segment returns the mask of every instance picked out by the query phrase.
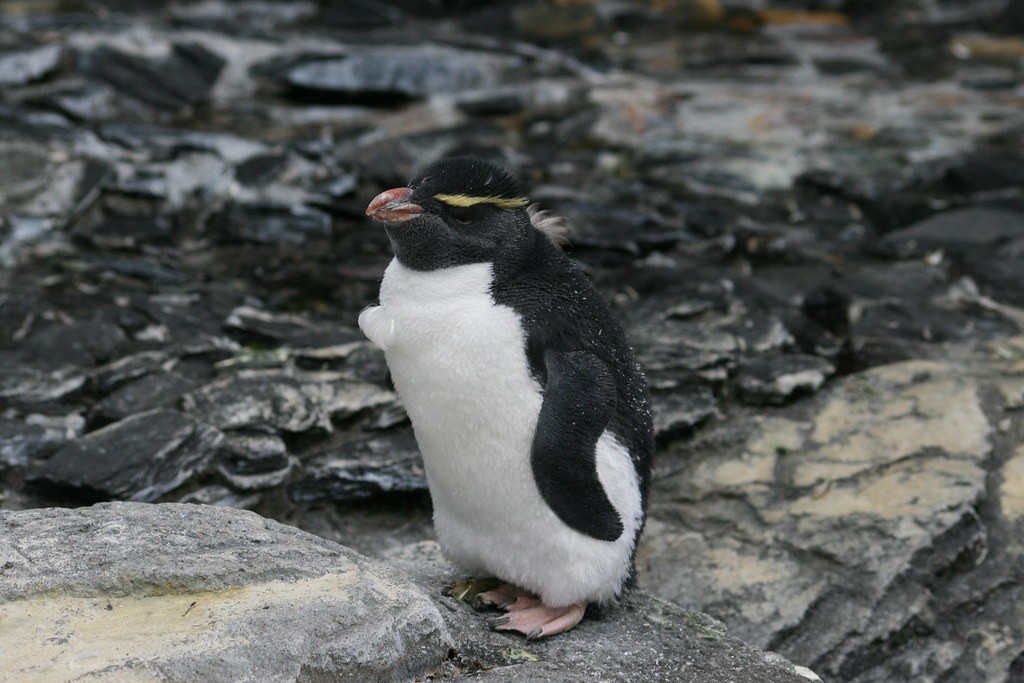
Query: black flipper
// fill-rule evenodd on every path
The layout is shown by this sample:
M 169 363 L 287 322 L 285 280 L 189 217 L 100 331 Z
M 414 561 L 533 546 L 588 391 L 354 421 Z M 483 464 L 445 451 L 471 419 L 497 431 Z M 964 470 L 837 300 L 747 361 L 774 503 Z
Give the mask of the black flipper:
M 610 368 L 594 354 L 584 351 L 561 352 L 549 351 L 544 354 L 546 378 L 543 403 L 540 411 L 531 454 L 532 471 L 543 499 L 561 520 L 573 529 L 599 540 L 616 541 L 624 531 L 622 520 L 607 496 L 598 478 L 596 466 L 596 444 L 611 419 L 616 407 L 616 386 Z

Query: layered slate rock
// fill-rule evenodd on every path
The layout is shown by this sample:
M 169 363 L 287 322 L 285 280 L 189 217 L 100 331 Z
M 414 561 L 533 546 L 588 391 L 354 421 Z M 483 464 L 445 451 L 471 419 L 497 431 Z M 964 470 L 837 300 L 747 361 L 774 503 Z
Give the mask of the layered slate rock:
M 178 487 L 198 471 L 202 471 L 212 458 L 223 437 L 219 431 L 173 410 L 159 409 L 133 415 L 65 445 L 32 474 L 31 481 L 36 486 L 90 501 L 115 499 L 154 500 Z
M 74 510 L 50 509 L 0 513 L 0 621 L 9 626 L 0 633 L 0 670 L 19 679 L 52 679 L 73 676 L 102 681 L 135 680 L 175 681 L 216 680 L 400 680 L 420 676 L 442 663 L 453 639 L 432 600 L 398 572 L 339 545 L 243 511 L 194 505 L 112 504 Z
M 317 454 L 304 463 L 305 475 L 289 486 L 289 497 L 297 503 L 328 501 L 351 501 L 383 493 L 401 493 L 426 492 L 427 484 L 421 455 L 412 432 L 400 432 L 360 440 Z
M 897 680 L 908 671 L 919 671 L 925 680 L 1012 680 L 1011 666 L 1024 644 L 1021 598 L 1024 594 L 1024 557 L 1019 543 L 1021 486 L 1018 442 L 1024 426 L 1019 417 L 1024 397 L 1024 340 L 1017 338 L 976 350 L 949 347 L 946 360 L 919 360 L 878 367 L 844 379 L 805 405 L 737 419 L 702 434 L 682 457 L 662 458 L 658 465 L 672 474 L 655 483 L 649 528 L 639 551 L 640 580 L 662 597 L 704 609 L 731 625 L 740 636 L 807 664 L 826 677 L 849 681 Z M 1001 634 L 999 642 L 963 639 L 962 633 L 972 629 Z M 904 642 L 897 655 L 883 656 L 885 640 L 898 637 Z

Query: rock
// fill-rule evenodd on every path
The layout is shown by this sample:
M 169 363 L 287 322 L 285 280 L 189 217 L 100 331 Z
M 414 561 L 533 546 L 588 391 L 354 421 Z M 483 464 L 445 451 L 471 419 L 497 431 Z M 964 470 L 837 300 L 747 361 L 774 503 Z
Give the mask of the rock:
M 130 416 L 138 412 L 173 406 L 182 395 L 195 388 L 196 382 L 172 371 L 148 374 L 121 386 L 94 406 L 92 412 L 95 417 L 105 422 L 113 422 Z
M 742 638 L 771 647 L 829 677 L 857 682 L 898 679 L 905 670 L 921 671 L 925 680 L 1003 680 L 1019 646 L 991 649 L 981 642 L 962 642 L 957 636 L 965 627 L 1005 633 L 1006 643 L 1024 643 L 1017 607 L 1002 609 L 1024 591 L 1021 549 L 1012 540 L 1017 491 L 1015 463 L 1004 440 L 995 437 L 995 420 L 1004 420 L 992 396 L 1005 395 L 1008 407 L 1024 389 L 1024 370 L 1014 359 L 1020 339 L 977 349 L 947 346 L 944 361 L 912 361 L 875 368 L 837 381 L 807 403 L 777 412 L 728 420 L 702 432 L 683 457 L 661 457 L 659 467 L 673 474 L 654 483 L 649 526 L 638 555 L 641 583 L 679 604 L 697 605 L 726 622 Z M 998 504 L 987 484 L 989 462 L 1007 462 Z M 899 633 L 908 639 L 895 652 L 879 645 Z M 962 611 L 972 617 L 950 621 L 940 616 Z M 1003 427 L 1020 430 L 1015 417 Z M 1000 512 L 978 514 L 996 505 Z M 1001 596 L 995 585 L 1007 587 Z
M 172 410 L 155 410 L 137 414 L 93 432 L 64 446 L 30 475 L 30 483 L 52 495 L 63 494 L 87 500 L 127 499 L 153 501 L 173 490 L 207 466 L 223 436 L 216 430 Z
M 666 440 L 686 433 L 715 414 L 717 409 L 715 397 L 710 388 L 703 386 L 680 387 L 670 391 L 657 391 L 652 393 L 652 409 L 656 436 L 659 441 Z
M 39 407 L 68 398 L 85 386 L 86 374 L 77 368 L 65 368 L 53 370 L 40 369 L 27 364 L 23 358 L 13 353 L 0 352 L 0 406 L 27 407 Z
M 107 213 L 100 220 L 79 222 L 72 230 L 72 235 L 95 247 L 105 250 L 135 250 L 169 244 L 173 235 L 170 223 L 166 218 L 159 216 L 120 215 Z
M 246 204 L 232 203 L 223 211 L 215 215 L 208 225 L 208 230 L 220 241 L 231 243 L 246 242 L 261 244 L 283 244 L 300 245 L 315 239 L 328 239 L 331 235 L 331 221 L 328 215 L 317 210 L 305 207 L 281 206 L 270 204 Z
M 119 358 L 95 369 L 90 378 L 92 385 L 100 392 L 105 394 L 131 380 L 139 378 L 159 370 L 167 370 L 174 362 L 165 351 L 142 351 Z
M 52 453 L 63 440 L 62 435 L 58 435 L 40 425 L 36 425 L 17 420 L 0 417 L 0 467 L 24 466 L 33 461 L 41 459 Z
M 960 254 L 970 249 L 991 246 L 1003 241 L 1024 237 L 1024 213 L 995 208 L 981 207 L 970 207 L 943 212 L 906 228 L 887 234 L 878 243 L 878 250 L 885 255 L 901 258 L 914 258 L 923 256 L 933 251 L 941 250 L 948 254 Z
M 428 541 L 402 547 L 387 553 L 385 559 L 407 573 L 438 602 L 455 642 L 455 654 L 442 670 L 448 675 L 473 674 L 472 678 L 490 681 L 644 681 L 691 683 L 719 680 L 741 683 L 804 683 L 821 680 L 805 667 L 797 667 L 780 656 L 748 648 L 729 636 L 720 623 L 699 613 L 689 612 L 640 591 L 634 592 L 619 605 L 599 611 L 592 608 L 581 625 L 561 636 L 532 641 L 486 629 L 486 621 L 493 613 L 477 613 L 463 603 L 438 595 L 437 588 L 465 577 L 444 560 L 436 543 Z
M 274 370 L 248 370 L 224 377 L 186 395 L 184 401 L 185 411 L 223 430 L 257 430 L 299 433 L 311 430 L 332 431 L 331 417 L 347 417 L 366 409 L 386 404 L 394 400 L 394 394 L 369 384 L 349 380 L 344 376 L 332 373 L 293 374 Z
M 222 443 L 221 448 L 222 456 L 218 471 L 233 487 L 244 491 L 270 488 L 284 483 L 291 473 L 293 462 L 288 456 L 286 444 L 279 436 L 256 433 L 229 432 Z
M 382 97 L 419 98 L 479 88 L 492 87 L 497 84 L 503 72 L 515 68 L 519 61 L 483 53 L 436 47 L 409 48 L 393 47 L 385 50 L 366 50 L 341 58 L 312 61 L 298 64 L 287 71 L 285 81 L 295 92 L 307 95 L 374 101 Z
M 58 324 L 40 328 L 25 338 L 24 346 L 30 357 L 51 368 L 61 368 L 71 366 L 89 366 L 110 360 L 128 350 L 129 342 L 121 328 L 115 324 L 99 318 L 73 321 L 66 324 Z
M 1018 188 L 1024 185 L 1024 157 L 1020 154 L 993 151 L 968 158 L 961 163 L 946 170 L 943 181 L 956 192 L 968 195 L 996 190 Z
M 50 509 L 0 513 L 0 548 L 4 577 L 0 593 L 0 613 L 4 622 L 20 626 L 0 634 L 0 668 L 17 678 L 54 678 L 73 667 L 78 675 L 101 681 L 139 679 L 166 681 L 328 678 L 332 680 L 403 680 L 424 676 L 443 662 L 453 639 L 437 608 L 426 595 L 399 572 L 338 545 L 243 511 L 195 505 L 152 505 L 117 503 L 73 510 Z M 68 553 L 68 538 L 74 538 L 74 552 Z
M 61 46 L 50 44 L 22 50 L 0 52 L 0 87 L 8 87 L 24 85 L 47 75 L 57 68 L 62 52 Z
M 0 349 L 10 348 L 21 342 L 31 329 L 36 317 L 37 296 L 34 289 L 18 287 L 6 292 L 0 293 Z
M 411 431 L 397 433 L 355 441 L 312 457 L 304 463 L 305 476 L 289 486 L 289 496 L 293 502 L 301 503 L 335 501 L 340 502 L 356 500 L 383 493 L 426 492 L 427 486 L 421 455 Z
M 123 104 L 114 89 L 103 84 L 84 83 L 76 84 L 66 84 L 62 83 L 46 90 L 28 99 L 31 104 L 55 111 L 71 119 L 93 123 L 111 120 L 122 112 L 119 106 Z
M 124 95 L 140 101 L 160 110 L 175 113 L 207 102 L 211 91 L 226 62 L 218 55 L 197 43 L 173 43 L 166 57 L 149 57 L 139 54 L 134 54 L 106 45 L 100 45 L 79 55 L 79 69 L 85 74 L 106 82 Z
M 786 354 L 774 356 L 761 356 L 740 365 L 737 377 L 737 387 L 740 397 L 746 402 L 753 404 L 782 404 L 800 395 L 812 393 L 820 389 L 835 370 L 831 363 L 819 357 L 800 354 Z
M 365 337 L 354 329 L 335 324 L 318 324 L 305 316 L 277 313 L 263 310 L 250 306 L 241 306 L 231 311 L 224 323 L 225 328 L 242 333 L 243 340 L 257 340 L 265 343 L 269 342 L 290 348 L 301 356 L 343 358 L 365 344 Z

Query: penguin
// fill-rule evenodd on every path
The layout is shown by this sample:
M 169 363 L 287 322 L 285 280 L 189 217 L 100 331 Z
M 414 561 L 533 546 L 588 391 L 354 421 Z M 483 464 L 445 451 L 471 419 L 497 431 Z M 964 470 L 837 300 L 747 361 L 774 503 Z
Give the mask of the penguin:
M 408 413 L 422 455 L 433 505 L 436 536 L 445 556 L 470 575 L 496 577 L 501 585 L 475 595 L 476 604 L 505 610 L 490 625 L 537 639 L 570 630 L 581 621 L 589 603 L 611 603 L 635 584 L 635 553 L 645 521 L 654 439 L 648 390 L 642 371 L 608 303 L 561 248 L 566 232 L 563 222 L 530 204 L 518 180 L 503 168 L 473 157 L 442 158 L 416 175 L 409 186 L 384 191 L 371 201 L 365 213 L 383 224 L 394 253 L 381 282 L 378 304 L 364 309 L 357 322 L 367 338 L 383 350 L 394 386 Z

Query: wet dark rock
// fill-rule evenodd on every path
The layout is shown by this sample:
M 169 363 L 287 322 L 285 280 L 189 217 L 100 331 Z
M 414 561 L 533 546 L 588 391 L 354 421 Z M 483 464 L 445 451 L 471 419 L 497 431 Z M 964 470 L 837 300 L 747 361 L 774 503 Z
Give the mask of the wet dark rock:
M 156 159 L 169 160 L 189 152 L 207 152 L 228 161 L 238 162 L 264 151 L 264 145 L 228 132 L 183 129 L 149 124 L 112 122 L 100 126 L 97 132 L 102 139 L 128 149 L 143 152 Z
M 497 83 L 502 72 L 515 66 L 516 61 L 485 54 L 438 47 L 434 48 L 395 48 L 357 53 L 341 58 L 306 62 L 288 69 L 285 81 L 296 93 L 353 100 L 379 101 L 383 98 L 419 98 L 493 86 Z
M 300 245 L 315 239 L 325 239 L 331 237 L 331 219 L 327 214 L 307 207 L 266 204 L 247 204 L 233 203 L 212 218 L 206 228 L 219 242 L 247 242 L 261 244 L 283 244 Z
M 53 110 L 73 120 L 88 122 L 100 122 L 109 120 L 122 113 L 123 101 L 114 89 L 104 84 L 86 83 L 72 84 L 60 83 L 27 99 L 29 104 Z
M 74 321 L 65 324 L 52 324 L 34 331 L 25 338 L 24 347 L 28 356 L 39 361 L 48 367 L 57 368 L 69 366 L 90 366 L 110 360 L 124 353 L 129 349 L 130 343 L 123 330 L 116 324 L 97 318 Z
M 997 301 L 1007 303 L 1019 307 L 1024 307 L 1024 270 L 1024 249 L 1017 253 L 1013 253 L 1011 242 L 995 253 L 988 252 L 966 255 L 962 265 L 964 272 L 986 288 L 988 295 Z
M 758 357 L 740 364 L 737 374 L 736 385 L 740 397 L 745 402 L 757 405 L 767 404 L 778 405 L 788 402 L 799 396 L 813 393 L 822 387 L 827 379 L 836 371 L 833 365 L 820 357 L 800 354 L 786 354 Z
M 9 352 L 0 352 L 0 406 L 10 406 L 24 408 L 39 408 L 70 397 L 80 390 L 85 385 L 86 375 L 81 369 L 71 367 L 56 369 L 41 369 L 28 364 L 22 356 Z
M 933 251 L 941 250 L 948 254 L 959 254 L 975 248 L 992 246 L 1024 236 L 1024 212 L 978 206 L 947 211 L 900 230 L 885 235 L 877 245 L 878 250 L 885 255 L 900 258 L 913 258 L 923 256 Z
M 660 442 L 685 434 L 717 413 L 717 403 L 713 392 L 707 386 L 682 386 L 671 391 L 656 391 L 652 393 L 652 407 L 656 437 Z
M 185 411 L 223 430 L 249 429 L 292 432 L 296 433 L 317 429 L 329 431 L 331 427 L 328 406 L 330 392 L 328 388 L 275 372 L 246 371 L 241 374 L 228 376 L 188 394 L 184 399 Z
M 962 307 L 958 309 L 939 308 L 928 304 L 916 307 L 895 302 L 886 302 L 866 308 L 851 329 L 850 338 L 852 350 L 859 362 L 866 366 L 870 366 L 918 357 L 927 353 L 926 346 L 937 343 L 987 339 L 1015 333 L 1017 325 L 998 314 L 978 307 Z
M 405 16 L 401 9 L 392 3 L 385 3 L 372 0 L 345 0 L 321 5 L 313 22 L 317 27 L 322 25 L 347 29 L 367 29 L 395 24 L 404 20 Z
M 137 414 L 79 438 L 60 449 L 30 476 L 30 483 L 50 495 L 70 495 L 80 499 L 93 501 L 114 499 L 152 501 L 175 489 L 195 474 L 205 468 L 212 458 L 222 438 L 220 432 L 180 413 L 169 410 L 156 410 Z
M 287 163 L 287 156 L 279 154 L 259 154 L 249 158 L 235 168 L 235 178 L 240 182 L 246 185 L 261 185 L 271 180 L 283 170 Z
M 305 476 L 289 486 L 289 497 L 296 503 L 352 501 L 380 494 L 395 493 L 426 492 L 427 488 L 421 455 L 411 432 L 407 431 L 355 441 L 315 456 L 304 463 Z
M 786 328 L 782 320 L 773 315 L 759 312 L 751 312 L 722 327 L 723 330 L 733 333 L 741 345 L 742 349 L 749 352 L 762 353 L 783 348 L 792 344 L 794 340 L 791 334 Z
M 336 324 L 318 324 L 306 316 L 270 312 L 249 306 L 242 306 L 232 311 L 224 323 L 225 327 L 239 335 L 244 340 L 252 340 L 285 346 L 295 351 L 295 355 L 313 359 L 328 360 L 342 359 L 365 344 L 365 337 L 354 329 Z
M 342 173 L 324 182 L 320 183 L 314 187 L 314 193 L 321 195 L 333 200 L 344 199 L 352 196 L 358 187 L 359 181 L 358 175 L 354 173 Z
M 248 430 L 252 431 L 298 433 L 314 430 L 328 432 L 332 430 L 331 419 L 348 417 L 364 410 L 386 404 L 394 399 L 391 392 L 333 373 L 309 373 L 299 376 L 277 370 L 244 370 L 217 380 L 186 395 L 184 401 L 185 411 L 223 430 Z
M 849 328 L 852 301 L 848 294 L 831 286 L 824 286 L 807 293 L 802 302 L 801 309 L 806 316 L 826 330 L 837 335 L 845 335 Z
M 42 426 L 28 423 L 24 421 L 0 417 L 0 467 L 23 466 L 50 455 L 63 441 L 63 437 Z
M 573 229 L 570 235 L 571 243 L 575 246 L 622 250 L 634 254 L 646 253 L 655 248 L 666 248 L 688 238 L 689 234 L 681 221 L 659 219 L 648 212 L 637 210 L 628 203 L 617 203 L 613 206 L 593 204 L 587 202 L 558 200 L 545 201 L 545 195 L 542 191 L 533 198 L 544 207 L 568 220 Z
M 287 452 L 287 448 L 283 440 L 275 435 L 239 432 L 228 432 L 221 446 L 221 455 L 218 471 L 233 488 L 243 491 L 265 489 L 280 485 L 289 478 L 293 463 Z
M 72 235 L 95 247 L 113 250 L 133 250 L 169 243 L 172 235 L 172 226 L 167 218 L 158 216 L 120 215 L 107 213 L 97 222 L 80 222 L 72 231 Z
M 358 379 L 381 386 L 390 386 L 390 373 L 382 350 L 371 344 L 367 344 L 355 349 L 347 358 L 346 368 Z
M 124 95 L 141 101 L 160 110 L 173 113 L 208 102 L 212 88 L 226 63 L 223 58 L 198 43 L 173 43 L 170 48 L 170 54 L 163 58 L 152 58 L 128 53 L 103 44 L 79 55 L 79 68 L 83 73 L 108 83 Z
M 8 87 L 24 85 L 44 77 L 56 69 L 60 61 L 62 53 L 62 46 L 55 44 L 50 44 L 22 50 L 0 51 L 0 87 Z
M 50 164 L 48 156 L 43 149 L 23 143 L 10 143 L 0 142 L 0 195 L 9 201 L 18 200 L 31 195 L 46 186 L 45 176 Z
M 1010 152 L 992 152 L 968 158 L 962 163 L 948 169 L 944 176 L 944 181 L 953 191 L 963 194 L 968 194 L 1004 189 L 1020 190 L 1024 185 L 1024 156 Z
M 127 382 L 160 370 L 167 366 L 170 356 L 164 351 L 142 351 L 134 354 L 127 355 L 95 369 L 91 374 L 90 383 L 99 393 L 106 394 Z
M 37 315 L 36 311 L 37 299 L 35 290 L 27 288 L 23 289 L 19 287 L 5 292 L 0 292 L 0 349 L 11 348 L 22 340 L 29 332 Z
M 182 395 L 195 388 L 195 382 L 172 371 L 147 374 L 138 379 L 127 382 L 93 406 L 92 415 L 101 422 L 113 422 L 130 416 L 138 412 L 173 406 Z

